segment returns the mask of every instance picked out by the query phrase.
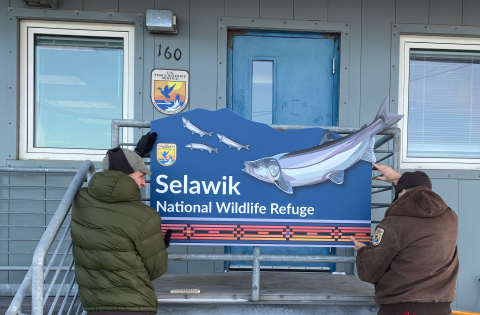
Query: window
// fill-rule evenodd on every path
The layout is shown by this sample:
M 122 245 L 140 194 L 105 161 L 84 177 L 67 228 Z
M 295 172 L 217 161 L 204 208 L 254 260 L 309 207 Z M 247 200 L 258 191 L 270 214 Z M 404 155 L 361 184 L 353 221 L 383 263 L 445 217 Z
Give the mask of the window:
M 480 39 L 404 35 L 400 40 L 400 69 L 399 112 L 404 115 L 404 119 L 399 123 L 402 130 L 402 168 L 449 169 L 480 169 Z
M 107 149 L 111 148 L 111 119 L 133 119 L 133 26 L 125 25 L 116 25 L 35 21 L 21 21 L 20 68 L 20 159 L 81 160 L 89 159 L 97 161 L 103 159 Z M 126 133 L 122 135 L 123 142 L 130 142 L 134 134 Z
M 273 88 L 273 61 L 263 61 L 253 60 L 252 65 L 252 121 L 268 124 L 272 124 Z

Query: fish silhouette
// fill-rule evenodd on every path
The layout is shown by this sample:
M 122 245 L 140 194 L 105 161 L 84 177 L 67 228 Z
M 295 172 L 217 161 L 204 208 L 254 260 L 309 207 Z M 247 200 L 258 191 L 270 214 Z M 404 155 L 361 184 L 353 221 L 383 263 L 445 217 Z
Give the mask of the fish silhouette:
M 229 146 L 229 148 L 235 147 L 239 152 L 242 148 L 246 150 L 250 150 L 249 147 L 249 145 L 244 145 L 239 143 L 233 139 L 231 139 L 223 135 L 219 134 L 217 134 L 219 141 Z
M 214 148 L 207 145 L 203 143 L 190 143 L 185 146 L 191 150 L 195 149 L 196 150 L 204 151 L 204 150 L 209 152 L 210 154 L 212 151 L 219 155 L 218 151 L 218 148 Z
M 212 133 L 214 132 L 207 132 L 201 129 L 197 126 L 193 124 L 187 119 L 184 117 L 182 117 L 183 125 L 183 127 L 192 132 L 192 134 L 197 134 L 201 136 L 199 137 L 203 137 L 205 135 L 212 137 Z
M 170 94 L 173 90 L 176 85 L 175 83 L 173 86 L 169 88 L 167 84 L 163 89 L 163 91 L 161 87 L 158 87 L 158 88 L 161 92 L 161 94 L 165 96 L 168 99 L 170 99 Z

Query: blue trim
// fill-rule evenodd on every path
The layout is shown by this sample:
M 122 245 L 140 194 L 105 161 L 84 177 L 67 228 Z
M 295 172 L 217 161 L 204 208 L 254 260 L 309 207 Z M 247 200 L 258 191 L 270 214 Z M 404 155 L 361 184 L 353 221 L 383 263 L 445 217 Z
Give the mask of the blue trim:
M 328 264 L 330 265 L 330 272 L 335 272 L 336 270 L 336 263 L 332 263 Z M 330 257 L 331 256 L 335 256 L 336 254 L 336 249 L 335 247 L 331 247 Z
M 228 30 L 231 31 L 241 31 L 243 34 L 233 35 L 234 36 L 251 36 L 270 37 L 274 37 L 297 38 L 315 38 L 319 39 L 332 38 L 339 37 L 339 33 L 317 32 L 305 32 L 287 31 L 265 30 L 251 30 L 233 29 Z
M 232 47 L 228 47 L 227 58 L 227 97 L 227 101 L 226 99 L 227 104 L 227 108 L 228 108 L 233 111 L 233 105 L 232 107 L 233 99 L 233 76 L 232 72 L 233 68 L 233 38 L 232 40 Z
M 338 121 L 339 109 L 340 104 L 339 103 L 339 84 L 340 62 L 340 45 L 339 47 L 340 39 L 340 35 L 339 35 L 337 40 L 334 41 L 334 50 L 333 54 L 335 59 L 335 72 L 333 76 L 333 87 L 332 110 L 332 115 L 333 125 L 339 125 Z

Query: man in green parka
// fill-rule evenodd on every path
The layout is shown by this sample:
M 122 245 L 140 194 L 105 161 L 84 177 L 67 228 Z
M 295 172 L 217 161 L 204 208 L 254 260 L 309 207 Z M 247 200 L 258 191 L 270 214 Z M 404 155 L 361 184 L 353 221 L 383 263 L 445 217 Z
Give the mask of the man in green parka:
M 155 210 L 141 202 L 140 188 L 146 185 L 144 176 L 151 173 L 141 158 L 152 149 L 157 134 L 148 134 L 140 140 L 135 151 L 117 148 L 108 151 L 102 165 L 102 172 L 97 172 L 91 179 L 87 187 L 80 190 L 73 202 L 71 229 L 73 244 L 73 256 L 75 263 L 75 274 L 81 302 L 88 314 L 105 315 L 121 314 L 128 315 L 153 314 L 157 312 L 158 302 L 151 281 L 158 278 L 167 272 L 167 255 L 165 243 L 169 243 L 170 230 L 164 240 L 161 228 L 161 217 Z

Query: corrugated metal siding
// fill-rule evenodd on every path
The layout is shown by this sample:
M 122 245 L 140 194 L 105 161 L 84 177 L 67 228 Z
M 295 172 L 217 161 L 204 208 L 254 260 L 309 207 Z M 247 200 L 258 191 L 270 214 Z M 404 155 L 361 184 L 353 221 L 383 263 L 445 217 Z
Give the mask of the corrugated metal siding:
M 14 200 L 0 200 L 0 262 L 2 266 L 31 266 L 34 250 L 45 229 L 46 224 L 50 221 L 59 204 L 58 200 L 28 200 L 32 199 L 61 199 L 65 193 L 68 186 L 73 178 L 73 175 L 57 174 L 7 173 L 0 173 L 0 198 L 10 198 Z M 8 272 L 0 272 L 1 283 L 21 283 L 26 273 L 22 271 L 12 271 Z
M 0 70 L 0 141 L 8 141 L 5 136 L 7 132 L 6 103 L 6 75 L 4 74 L 6 69 L 6 61 L 7 47 L 6 43 L 7 37 L 6 31 L 7 25 L 7 11 L 6 7 L 10 2 L 7 0 L 0 0 Z M 0 151 L 0 165 L 4 164 L 7 158 L 7 154 L 6 150 L 2 149 Z M 9 176 L 5 174 L 0 174 L 0 185 L 7 185 L 9 181 Z M 8 225 L 8 214 L 0 214 L 0 225 Z M 0 227 L 0 239 L 8 239 L 8 229 Z M 0 241 L 0 252 L 8 252 L 8 241 Z M 0 272 L 0 283 L 8 283 L 8 272 Z M 8 265 L 8 255 L 0 255 L 0 265 L 4 266 Z M 5 211 L 8 207 L 8 202 L 0 200 L 0 211 Z M 5 198 L 9 195 L 6 190 L 0 188 L 0 198 Z
M 6 43 L 7 39 L 7 32 L 5 31 L 7 28 L 7 10 L 5 6 L 8 5 L 8 0 L 0 0 L 0 55 L 0 135 L 6 135 L 7 131 L 6 105 L 6 88 L 7 90 L 6 81 L 7 76 L 3 73 L 5 73 L 7 58 L 6 59 L 7 51 L 7 47 Z M 2 165 L 8 157 L 6 150 L 1 149 L 0 152 L 0 165 Z M 6 137 L 1 137 L 1 141 L 6 141 Z

